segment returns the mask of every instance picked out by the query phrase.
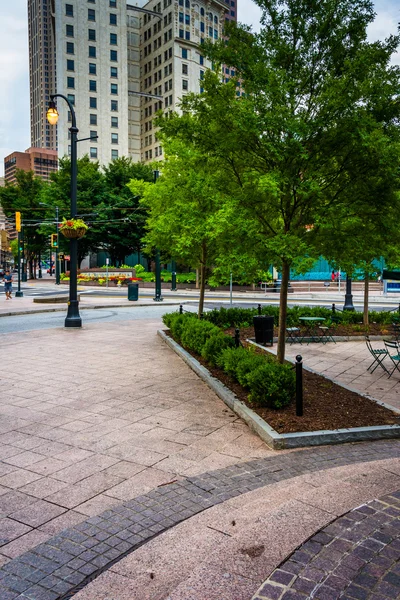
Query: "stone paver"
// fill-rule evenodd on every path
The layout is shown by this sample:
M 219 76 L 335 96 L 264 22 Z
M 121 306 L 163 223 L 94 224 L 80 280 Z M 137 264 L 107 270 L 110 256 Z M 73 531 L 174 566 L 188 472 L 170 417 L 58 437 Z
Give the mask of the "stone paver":
M 336 520 L 313 536 L 299 548 L 272 573 L 253 597 L 253 600 L 304 600 L 309 597 L 318 600 L 335 600 L 341 598 L 348 600 L 393 600 L 400 597 L 400 490 L 381 498 L 362 505 Z
M 371 374 L 366 370 L 373 361 L 364 341 L 354 341 L 323 344 L 300 344 L 286 345 L 286 356 L 293 358 L 298 354 L 302 355 L 304 365 L 314 370 L 371 396 L 395 408 L 400 410 L 400 374 L 395 372 L 390 379 L 380 367 Z M 373 348 L 383 348 L 383 341 L 372 341 Z
M 0 568 L 0 598 L 15 594 L 15 598 L 39 600 L 43 597 L 56 600 L 68 592 L 72 592 L 81 584 L 155 536 L 206 509 L 256 489 L 291 479 L 298 476 L 346 465 L 372 462 L 400 456 L 400 446 L 395 440 L 374 443 L 305 450 L 241 463 L 158 487 L 150 492 L 115 506 L 68 529 L 25 552 Z M 32 519 L 38 518 L 35 510 Z M 317 514 L 318 510 L 315 506 L 312 511 Z M 392 479 L 399 478 L 393 474 Z
M 156 331 L 160 324 L 159 320 L 89 325 L 78 331 L 60 329 L 24 332 L 1 336 L 2 359 L 0 399 L 0 520 L 5 518 L 0 557 L 14 555 L 19 547 L 22 552 L 37 544 L 31 530 L 51 535 L 160 485 L 238 462 L 274 454 L 197 378 L 194 373 L 157 338 Z M 19 536 L 26 536 L 17 544 L 13 541 Z

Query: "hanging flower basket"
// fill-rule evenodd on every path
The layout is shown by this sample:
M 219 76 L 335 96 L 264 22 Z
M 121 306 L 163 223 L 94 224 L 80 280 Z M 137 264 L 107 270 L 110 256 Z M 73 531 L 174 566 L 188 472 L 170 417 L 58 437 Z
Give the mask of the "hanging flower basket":
M 66 238 L 71 239 L 77 239 L 82 238 L 86 233 L 89 227 L 80 219 L 64 219 L 61 224 L 59 230 Z

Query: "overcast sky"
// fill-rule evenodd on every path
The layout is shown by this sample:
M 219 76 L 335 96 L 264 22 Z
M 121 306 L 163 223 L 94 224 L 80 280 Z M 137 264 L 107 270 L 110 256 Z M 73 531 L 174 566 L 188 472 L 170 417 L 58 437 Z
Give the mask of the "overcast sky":
M 2 4 L 0 26 L 0 176 L 3 175 L 3 158 L 14 150 L 23 151 L 30 146 L 29 103 L 28 29 L 27 24 L 27 0 L 15 0 L 11 1 L 1 0 Z M 398 0 L 376 0 L 375 4 L 377 15 L 375 22 L 370 28 L 370 40 L 382 39 L 391 33 L 397 33 L 397 24 L 400 20 L 400 9 Z M 238 0 L 238 21 L 252 25 L 254 29 L 258 30 L 260 10 L 251 0 Z M 400 65 L 400 55 L 396 55 L 396 62 Z

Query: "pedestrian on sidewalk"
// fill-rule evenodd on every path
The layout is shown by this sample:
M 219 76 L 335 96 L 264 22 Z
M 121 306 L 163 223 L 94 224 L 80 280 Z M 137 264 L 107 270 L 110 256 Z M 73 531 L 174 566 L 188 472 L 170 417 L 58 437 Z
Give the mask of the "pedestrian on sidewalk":
M 13 279 L 12 275 L 9 270 L 6 270 L 3 281 L 5 290 L 6 300 L 11 299 L 12 297 L 12 283 Z

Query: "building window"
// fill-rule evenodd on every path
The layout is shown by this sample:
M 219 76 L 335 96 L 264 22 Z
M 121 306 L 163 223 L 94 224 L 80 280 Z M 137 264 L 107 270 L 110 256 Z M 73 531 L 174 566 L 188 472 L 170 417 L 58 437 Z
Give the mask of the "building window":
M 230 11 L 230 15 L 233 17 L 235 17 L 235 11 Z
M 205 11 L 203 7 L 201 8 L 200 9 L 200 13 L 203 17 L 205 15 Z
M 185 23 L 186 25 L 190 25 L 190 15 L 186 14 L 185 15 Z
M 117 34 L 113 33 L 110 33 L 110 44 L 113 45 L 117 45 Z
M 116 112 L 118 111 L 118 101 L 114 100 L 111 100 L 111 111 Z
M 117 25 L 117 14 L 111 13 L 110 14 L 110 25 Z
M 110 0 L 109 3 L 110 8 L 116 8 L 117 6 L 117 1 L 115 0 Z
M 66 53 L 69 54 L 74 54 L 74 43 L 70 42 L 67 42 L 66 45 Z
M 200 24 L 200 31 L 204 33 L 205 31 L 205 24 L 206 23 L 202 22 Z
M 74 105 L 75 105 L 75 95 L 72 94 L 68 94 L 67 97 L 71 104 Z
M 115 78 L 119 77 L 118 76 L 118 71 L 117 67 L 110 67 L 110 77 Z
M 179 12 L 179 22 L 182 23 L 184 22 L 184 14 L 183 12 Z
M 91 130 L 90 133 L 90 137 L 92 142 L 97 142 L 97 131 Z
M 213 35 L 213 28 L 211 27 L 208 28 L 208 33 L 211 38 Z
M 218 39 L 218 32 L 215 28 L 214 31 L 214 39 Z
M 185 33 L 185 39 L 189 41 L 190 41 L 190 33 L 191 32 L 187 31 Z
M 89 104 L 90 108 L 98 109 L 97 108 L 97 98 L 95 97 L 90 97 L 89 100 Z
M 96 58 L 96 47 L 94 46 L 89 46 L 89 57 L 92 58 Z
M 89 63 L 89 74 L 91 74 L 96 75 L 97 71 L 97 68 L 95 63 Z
M 184 90 L 188 90 L 188 80 L 184 79 L 182 79 L 182 89 Z
M 111 127 L 116 128 L 118 128 L 118 117 L 116 117 L 112 116 L 111 119 Z
M 115 50 L 110 50 L 110 60 L 114 62 L 116 62 L 118 59 L 118 52 Z
M 185 0 L 185 6 L 186 8 L 190 8 L 190 0 Z
M 111 83 L 110 88 L 111 94 L 116 95 L 118 94 L 118 84 Z
M 182 53 L 182 57 L 183 59 L 187 59 L 188 57 L 188 50 L 184 48 L 181 49 Z
M 90 125 L 97 125 L 97 114 L 90 114 Z
M 70 37 L 74 37 L 74 29 L 73 25 L 67 24 L 66 27 L 66 36 Z
M 88 20 L 90 21 L 94 21 L 96 20 L 95 15 L 95 10 L 93 9 L 88 9 Z
M 97 148 L 95 147 L 90 147 L 90 158 L 95 159 L 97 159 L 98 154 L 97 152 Z
M 67 71 L 72 71 L 76 70 L 74 68 L 74 60 L 68 59 L 67 62 Z
M 92 29 L 88 29 L 88 40 L 91 41 L 96 41 L 96 30 Z
M 69 4 L 66 4 L 65 7 L 65 15 L 71 17 L 73 17 L 73 5 Z
M 204 71 L 202 70 L 200 70 L 200 80 L 203 80 L 204 78 Z
M 199 57 L 199 63 L 200 65 L 204 65 L 204 58 L 201 54 Z
M 118 159 L 118 149 L 112 149 L 111 152 L 111 159 L 114 160 Z
M 71 88 L 74 89 L 75 87 L 75 78 L 73 77 L 67 77 L 67 88 Z
M 184 37 L 184 31 L 183 29 L 179 29 L 179 38 L 183 39 Z
M 96 92 L 97 90 L 97 84 L 96 80 L 89 80 L 89 91 Z
M 111 143 L 114 144 L 118 144 L 118 133 L 111 133 Z

